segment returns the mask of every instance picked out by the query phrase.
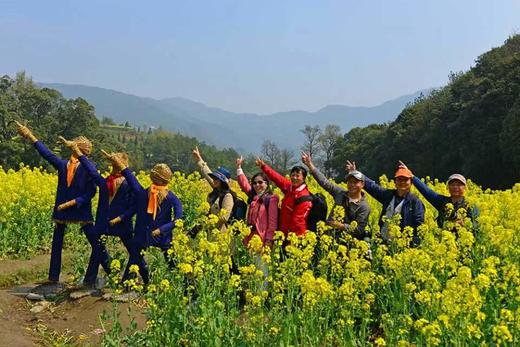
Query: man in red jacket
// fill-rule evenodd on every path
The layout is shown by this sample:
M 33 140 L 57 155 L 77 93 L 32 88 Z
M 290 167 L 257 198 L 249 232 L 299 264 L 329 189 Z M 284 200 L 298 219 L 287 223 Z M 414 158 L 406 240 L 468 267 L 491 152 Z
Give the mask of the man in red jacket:
M 280 215 L 279 229 L 287 236 L 290 232 L 294 232 L 298 236 L 305 236 L 307 229 L 307 218 L 312 206 L 312 201 L 305 200 L 297 204 L 296 200 L 301 197 L 311 195 L 305 183 L 307 172 L 305 168 L 301 166 L 296 166 L 291 169 L 290 174 L 290 179 L 288 179 L 277 172 L 260 159 L 256 159 L 256 164 L 269 178 L 273 182 L 281 189 L 284 194 L 281 206 Z

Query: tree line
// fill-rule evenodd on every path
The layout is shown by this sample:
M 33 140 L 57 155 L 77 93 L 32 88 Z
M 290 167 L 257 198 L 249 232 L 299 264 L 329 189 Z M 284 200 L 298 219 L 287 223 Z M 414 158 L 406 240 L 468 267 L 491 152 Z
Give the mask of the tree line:
M 316 125 L 305 125 L 301 130 L 305 140 L 300 150 L 311 154 L 317 164 L 328 176 L 341 180 L 345 174 L 344 164 L 348 159 L 356 161 L 363 172 L 372 177 L 393 173 L 397 160 L 405 160 L 419 177 L 429 176 L 444 179 L 454 172 L 462 173 L 485 187 L 496 188 L 508 188 L 520 180 L 520 34 L 506 39 L 505 44 L 481 55 L 470 70 L 464 73 L 452 73 L 447 85 L 417 99 L 403 110 L 393 122 L 354 128 L 343 135 L 338 125 L 329 125 L 322 129 Z M 81 98 L 66 100 L 57 90 L 36 87 L 22 72 L 14 78 L 3 76 L 0 80 L 0 165 L 5 168 L 17 167 L 19 162 L 37 166 L 46 164 L 22 141 L 16 141 L 13 120 L 27 120 L 39 137 L 49 145 L 55 143 L 58 134 L 69 138 L 82 134 L 90 138 L 96 147 L 112 151 L 127 151 L 132 159 L 132 167 L 137 170 L 148 169 L 157 162 L 164 162 L 177 170 L 192 172 L 198 168 L 188 155 L 193 147 L 198 146 L 207 154 L 210 167 L 225 166 L 233 169 L 235 160 L 240 154 L 233 149 L 218 149 L 200 142 L 195 138 L 159 129 L 143 129 L 133 127 L 129 124 L 117 125 L 109 117 L 103 117 L 101 123 L 96 117 L 93 107 Z M 293 150 L 280 148 L 270 140 L 265 140 L 258 154 L 277 171 L 286 171 L 298 162 Z M 255 171 L 253 164 L 256 154 L 248 154 L 244 166 L 245 171 Z M 103 162 L 96 151 L 93 159 L 99 163 Z
M 396 161 L 403 160 L 414 169 L 414 173 L 421 177 L 430 176 L 443 180 L 455 172 L 462 173 L 484 187 L 495 188 L 509 188 L 520 180 L 520 35 L 515 35 L 506 40 L 504 44 L 481 55 L 470 70 L 464 73 L 452 73 L 446 86 L 434 91 L 430 95 L 420 97 L 402 111 L 394 122 L 386 124 L 376 124 L 361 128 L 355 128 L 344 134 L 334 147 L 333 154 L 325 164 L 338 173 L 344 173 L 343 167 L 347 159 L 355 160 L 363 172 L 372 177 L 377 177 L 383 173 L 390 174 L 394 171 Z
M 520 180 L 520 35 L 514 35 L 506 40 L 504 44 L 481 55 L 470 70 L 464 73 L 451 73 L 447 85 L 419 98 L 405 107 L 394 122 L 354 128 L 342 135 L 338 126 L 330 125 L 323 130 L 318 126 L 306 125 L 301 131 L 306 139 L 301 149 L 314 157 L 317 164 L 328 176 L 341 180 L 345 177 L 345 164 L 347 160 L 355 160 L 362 171 L 372 177 L 378 177 L 382 174 L 392 174 L 395 170 L 395 163 L 402 160 L 409 164 L 420 177 L 429 176 L 443 180 L 453 173 L 462 173 L 484 187 L 496 189 L 509 188 Z M 296 163 L 294 159 L 267 140 L 262 148 L 262 155 L 282 169 L 285 162 Z
M 186 172 L 193 172 L 198 168 L 190 157 L 191 149 L 198 146 L 207 154 L 209 165 L 216 167 L 220 164 L 231 168 L 239 155 L 233 148 L 218 149 L 214 146 L 208 145 L 192 137 L 149 127 L 148 129 L 134 128 L 130 124 L 118 125 L 106 116 L 100 121 L 96 116 L 94 107 L 82 98 L 66 99 L 58 91 L 48 88 L 40 88 L 22 72 L 12 78 L 6 75 L 0 78 L 0 164 L 4 169 L 18 168 L 20 162 L 30 166 L 41 166 L 52 171 L 51 167 L 42 159 L 34 154 L 30 144 L 18 138 L 14 121 L 27 122 L 39 139 L 45 143 L 58 154 L 64 150 L 63 157 L 68 153 L 57 141 L 59 135 L 69 139 L 81 135 L 88 137 L 94 146 L 93 160 L 103 169 L 107 168 L 106 161 L 102 159 L 99 150 L 102 148 L 108 151 L 127 151 L 131 159 L 131 167 L 135 170 L 147 170 L 159 162 L 164 162 L 174 169 Z

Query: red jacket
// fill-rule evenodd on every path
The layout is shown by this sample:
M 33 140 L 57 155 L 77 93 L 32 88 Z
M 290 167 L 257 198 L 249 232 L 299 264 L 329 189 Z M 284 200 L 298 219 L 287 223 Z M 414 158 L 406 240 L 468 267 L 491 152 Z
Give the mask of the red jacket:
M 303 196 L 311 195 L 305 183 L 295 188 L 290 180 L 278 173 L 269 166 L 264 164 L 261 168 L 269 178 L 272 181 L 281 189 L 284 194 L 281 205 L 279 229 L 281 231 L 286 235 L 290 232 L 293 232 L 299 236 L 305 235 L 307 228 L 307 218 L 313 203 L 309 200 L 296 205 L 295 204 L 295 200 Z

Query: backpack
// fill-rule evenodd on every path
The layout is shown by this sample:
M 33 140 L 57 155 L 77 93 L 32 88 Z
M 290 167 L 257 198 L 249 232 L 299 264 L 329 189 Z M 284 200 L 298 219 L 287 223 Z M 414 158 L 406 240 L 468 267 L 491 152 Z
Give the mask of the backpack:
M 311 201 L 312 205 L 311 209 L 307 218 L 307 226 L 308 230 L 315 231 L 317 230 L 317 223 L 320 221 L 326 221 L 327 217 L 328 208 L 326 200 L 323 194 L 318 193 L 304 196 L 296 199 L 295 204 L 297 205 L 303 202 L 307 201 Z
M 269 210 L 270 203 L 271 197 L 275 194 L 273 193 L 265 192 L 262 199 L 266 210 Z M 252 202 L 256 194 L 257 193 L 250 192 L 248 195 L 247 205 L 251 205 Z
M 222 203 L 225 196 L 228 192 L 232 195 L 233 199 L 233 207 L 230 215 L 229 222 L 231 222 L 237 220 L 244 220 L 244 222 L 247 218 L 247 210 L 248 206 L 246 202 L 241 198 L 236 195 L 233 191 L 229 191 L 224 194 L 222 194 L 219 198 L 219 208 L 222 208 Z

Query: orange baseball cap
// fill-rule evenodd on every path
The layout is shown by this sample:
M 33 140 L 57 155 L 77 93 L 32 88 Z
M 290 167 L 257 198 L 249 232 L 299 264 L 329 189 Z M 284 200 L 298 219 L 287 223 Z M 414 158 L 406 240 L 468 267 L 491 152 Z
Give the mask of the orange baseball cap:
M 408 168 L 401 166 L 399 166 L 399 167 L 395 173 L 394 177 L 396 178 L 399 177 L 413 178 L 413 174 Z

